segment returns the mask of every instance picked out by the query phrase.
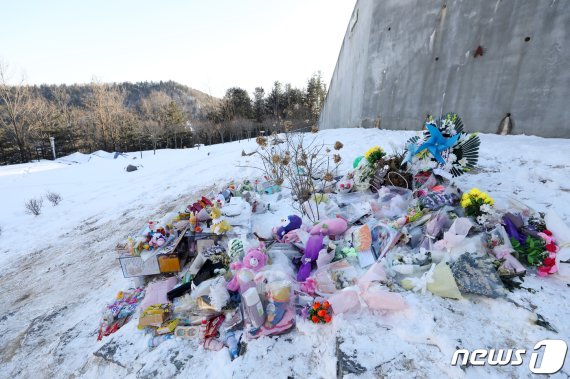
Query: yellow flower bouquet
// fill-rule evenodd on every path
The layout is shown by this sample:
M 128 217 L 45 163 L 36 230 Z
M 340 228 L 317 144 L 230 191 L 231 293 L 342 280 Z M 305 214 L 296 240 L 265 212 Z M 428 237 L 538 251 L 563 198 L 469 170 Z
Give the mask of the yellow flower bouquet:
M 369 164 L 373 165 L 381 159 L 387 154 L 385 152 L 382 148 L 378 146 L 374 146 L 366 151 L 365 155 L 364 155 Z
M 494 204 L 494 200 L 487 193 L 483 192 L 476 188 L 472 188 L 469 192 L 464 193 L 461 198 L 460 204 L 465 210 L 465 212 L 468 216 L 477 217 L 481 216 L 484 213 L 490 213 L 491 208 Z

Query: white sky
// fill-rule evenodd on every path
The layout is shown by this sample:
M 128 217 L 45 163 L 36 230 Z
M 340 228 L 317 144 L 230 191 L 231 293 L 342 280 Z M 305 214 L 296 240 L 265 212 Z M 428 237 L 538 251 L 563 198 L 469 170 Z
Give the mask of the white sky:
M 94 77 L 104 82 L 173 80 L 219 97 L 231 86 L 238 86 L 252 92 L 256 86 L 263 86 L 267 91 L 276 79 L 302 88 L 313 72 L 321 70 L 327 83 L 332 75 L 345 32 L 356 0 L 168 0 L 159 1 L 127 0 L 48 0 L 15 0 L 2 4 L 0 57 L 12 67 L 24 71 L 28 84 L 88 83 Z

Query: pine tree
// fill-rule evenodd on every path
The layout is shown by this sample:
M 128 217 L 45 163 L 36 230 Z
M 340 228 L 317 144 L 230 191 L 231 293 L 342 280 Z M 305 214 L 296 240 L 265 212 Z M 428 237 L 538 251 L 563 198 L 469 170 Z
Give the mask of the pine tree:
M 265 114 L 265 101 L 264 96 L 265 98 L 265 92 L 263 88 L 261 87 L 256 87 L 254 93 L 254 117 L 256 121 L 256 122 L 261 123 L 263 122 Z
M 307 88 L 305 98 L 305 103 L 310 113 L 310 121 L 314 124 L 318 120 L 323 103 L 326 96 L 326 85 L 323 81 L 321 72 L 319 71 L 310 78 L 307 83 Z

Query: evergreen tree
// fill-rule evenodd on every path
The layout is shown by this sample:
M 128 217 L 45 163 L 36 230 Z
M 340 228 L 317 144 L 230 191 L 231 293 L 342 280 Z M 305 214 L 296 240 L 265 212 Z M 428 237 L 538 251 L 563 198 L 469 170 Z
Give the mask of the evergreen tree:
M 275 81 L 273 87 L 271 91 L 268 95 L 266 101 L 266 109 L 268 114 L 272 115 L 276 118 L 280 118 L 282 109 L 282 98 L 283 94 L 280 81 Z
M 256 87 L 254 93 L 254 117 L 257 123 L 262 123 L 265 115 L 265 101 L 264 96 L 265 98 L 265 92 L 263 88 L 261 87 Z
M 233 117 L 225 120 L 229 121 L 234 117 L 236 117 L 247 119 L 252 118 L 253 114 L 252 104 L 251 100 L 247 91 L 241 88 L 237 87 L 232 87 L 226 91 L 225 99 L 227 99 L 232 110 Z
M 321 72 L 319 71 L 310 78 L 307 83 L 307 88 L 305 98 L 305 104 L 308 109 L 310 116 L 310 121 L 315 124 L 318 119 L 326 96 L 326 85 L 323 81 Z

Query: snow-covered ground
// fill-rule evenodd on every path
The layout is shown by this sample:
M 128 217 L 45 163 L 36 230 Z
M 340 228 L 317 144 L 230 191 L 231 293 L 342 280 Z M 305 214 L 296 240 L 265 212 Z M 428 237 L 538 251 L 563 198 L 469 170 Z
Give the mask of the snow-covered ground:
M 227 351 L 208 352 L 192 342 L 169 340 L 149 353 L 146 338 L 133 321 L 100 343 L 96 338 L 102 308 L 120 291 L 131 287 L 131 280 L 123 278 L 114 247 L 147 221 L 194 201 L 198 196 L 234 179 L 258 177 L 259 171 L 237 165 L 250 165 L 253 158 L 241 158 L 241 151 L 252 152 L 256 146 L 254 140 L 183 150 L 163 150 L 143 153 L 143 160 L 137 152 L 118 157 L 102 152 L 88 156 L 75 154 L 69 159 L 0 167 L 0 229 L 0 377 L 124 377 L 263 378 L 312 377 L 333 378 L 337 376 L 337 357 L 341 359 L 346 376 L 377 377 L 530 377 L 526 363 L 518 367 L 452 367 L 449 363 L 456 348 L 517 348 L 531 350 L 536 342 L 550 337 L 570 341 L 570 298 L 568 285 L 555 276 L 543 279 L 528 275 L 524 283 L 525 288 L 509 294 L 507 300 L 472 297 L 459 301 L 412 293 L 403 293 L 409 308 L 405 311 L 389 314 L 365 312 L 336 316 L 331 326 L 316 326 L 301 322 L 293 332 L 277 337 L 262 338 L 248 343 L 246 354 L 232 362 Z M 475 186 L 500 199 L 513 195 L 536 210 L 554 209 L 570 224 L 570 140 L 520 136 L 481 135 L 480 169 L 456 180 L 464 190 Z M 414 133 L 367 129 L 343 129 L 319 132 L 318 137 L 331 144 L 338 140 L 343 142 L 343 169 L 348 169 L 353 159 L 376 144 L 389 151 L 400 147 Z M 60 193 L 64 200 L 55 207 L 45 200 L 42 214 L 37 217 L 25 214 L 24 202 L 43 195 L 48 191 Z M 264 234 L 291 210 L 284 200 L 275 204 L 277 211 L 254 220 L 254 229 Z M 539 313 L 559 331 L 554 333 L 534 324 L 531 319 L 534 312 Z M 570 363 L 566 363 L 558 377 L 570 376 Z M 127 173 L 124 168 L 129 164 L 141 166 L 138 171 Z

